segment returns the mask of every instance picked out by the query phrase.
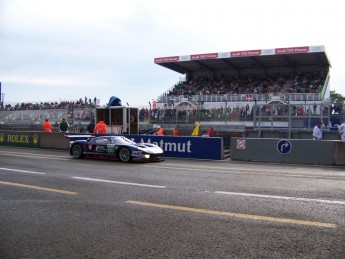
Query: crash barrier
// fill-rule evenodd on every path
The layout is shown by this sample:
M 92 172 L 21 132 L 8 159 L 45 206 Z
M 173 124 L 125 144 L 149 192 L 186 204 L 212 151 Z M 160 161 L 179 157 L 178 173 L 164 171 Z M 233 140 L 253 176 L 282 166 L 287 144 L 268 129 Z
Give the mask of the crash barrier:
M 224 159 L 223 139 L 219 137 L 209 138 L 180 136 L 182 137 L 168 136 L 142 135 L 122 135 L 136 142 L 152 143 L 156 144 L 162 148 L 166 157 L 175 157 L 186 158 L 203 159 L 220 160 Z M 52 133 L 30 132 L 20 132 L 0 131 L 0 145 L 16 146 L 23 147 L 30 147 L 67 150 L 69 147 L 69 141 L 76 139 L 86 139 L 90 134 L 66 133 Z M 66 137 L 67 134 L 71 137 Z M 116 135 L 114 134 L 106 134 L 109 135 Z M 96 133 L 95 136 L 99 136 Z
M 47 133 L 27 131 L 0 131 L 0 145 L 14 146 L 21 147 L 41 148 L 60 149 L 69 149 L 69 140 L 64 137 L 65 133 Z
M 345 165 L 345 142 L 328 140 L 317 141 L 311 140 L 285 139 L 276 139 L 232 138 L 231 143 L 231 160 L 254 161 L 284 163 L 307 164 L 338 165 Z

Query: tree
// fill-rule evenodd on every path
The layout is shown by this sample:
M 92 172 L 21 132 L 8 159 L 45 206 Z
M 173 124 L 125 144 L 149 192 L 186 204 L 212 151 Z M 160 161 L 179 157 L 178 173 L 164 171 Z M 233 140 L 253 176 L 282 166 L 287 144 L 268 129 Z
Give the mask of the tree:
M 345 101 L 345 96 L 342 95 L 338 93 L 334 90 L 331 90 L 330 93 L 331 102 L 335 103 L 336 102 L 340 102 L 344 103 Z

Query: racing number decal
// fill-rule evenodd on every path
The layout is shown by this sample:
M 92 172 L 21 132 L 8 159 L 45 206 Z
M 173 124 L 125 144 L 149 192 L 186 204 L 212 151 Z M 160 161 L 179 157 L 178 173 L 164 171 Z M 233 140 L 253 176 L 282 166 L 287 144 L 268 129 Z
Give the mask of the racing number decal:
M 114 153 L 114 146 L 108 146 L 107 149 L 107 153 Z

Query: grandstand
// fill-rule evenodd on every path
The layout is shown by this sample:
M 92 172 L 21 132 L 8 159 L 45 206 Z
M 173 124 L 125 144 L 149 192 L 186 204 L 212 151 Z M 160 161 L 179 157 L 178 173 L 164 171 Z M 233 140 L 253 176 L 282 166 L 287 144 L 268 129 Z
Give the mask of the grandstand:
M 279 96 L 281 100 L 304 101 L 305 97 L 308 101 L 329 102 L 329 72 L 331 65 L 327 56 L 324 46 L 309 46 L 305 47 L 299 47 L 255 50 L 200 54 L 155 58 L 154 63 L 184 75 L 185 77 L 178 83 L 163 93 L 158 99 L 158 103 L 171 103 L 172 100 L 176 105 L 187 97 L 189 101 L 195 102 L 202 101 L 207 103 L 228 102 L 254 101 L 254 95 L 257 102 L 271 100 L 273 96 Z M 201 90 L 205 86 L 209 87 L 205 90 Z
M 182 124 L 200 121 L 204 124 L 222 125 L 226 128 L 233 130 L 235 125 L 250 128 L 266 127 L 277 128 L 300 128 L 309 129 L 313 127 L 313 122 L 321 117 L 331 129 L 332 125 L 330 116 L 333 109 L 330 98 L 330 71 L 331 65 L 324 46 L 305 46 L 297 47 L 235 51 L 154 58 L 154 63 L 183 75 L 178 82 L 159 96 L 149 115 L 152 122 L 160 124 Z M 290 119 L 294 116 L 298 116 L 299 120 Z

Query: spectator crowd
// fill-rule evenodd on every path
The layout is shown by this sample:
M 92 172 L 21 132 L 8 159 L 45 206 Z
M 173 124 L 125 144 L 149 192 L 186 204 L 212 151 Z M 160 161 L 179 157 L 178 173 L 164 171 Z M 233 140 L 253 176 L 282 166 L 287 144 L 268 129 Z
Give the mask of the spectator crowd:
M 218 78 L 202 77 L 194 77 L 182 82 L 182 81 L 175 85 L 172 90 L 166 93 L 167 96 L 192 95 L 212 95 L 216 94 L 220 95 L 229 94 L 267 94 L 290 93 L 316 93 L 321 92 L 326 76 L 318 72 L 313 72 L 311 73 L 298 73 L 293 77 L 286 75 L 277 74 L 268 76 L 263 78 L 255 75 L 247 76 L 239 78 L 230 78 L 223 76 Z
M 12 104 L 0 105 L 0 110 L 10 111 L 21 110 L 34 110 L 55 109 L 61 109 L 82 108 L 95 108 L 99 102 L 99 101 L 95 96 L 93 100 L 92 99 L 85 96 L 85 98 L 80 98 L 79 100 L 75 101 L 69 101 L 51 102 L 21 103 Z

